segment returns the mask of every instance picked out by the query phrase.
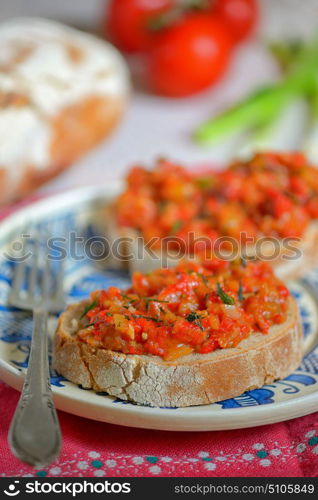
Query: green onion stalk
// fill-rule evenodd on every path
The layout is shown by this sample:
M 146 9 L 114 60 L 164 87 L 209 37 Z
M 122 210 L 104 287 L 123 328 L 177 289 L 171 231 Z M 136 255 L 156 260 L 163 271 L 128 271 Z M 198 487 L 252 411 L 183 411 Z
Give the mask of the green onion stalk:
M 318 78 L 317 76 L 315 88 L 309 100 L 310 110 L 310 125 L 304 143 L 303 148 L 308 157 L 312 163 L 318 165 Z
M 252 132 L 252 137 L 263 137 L 263 142 L 267 131 L 275 132 L 275 121 L 279 120 L 280 115 L 295 101 L 312 94 L 316 79 L 318 55 L 318 41 L 314 42 L 297 51 L 285 64 L 288 69 L 286 74 L 279 82 L 265 87 L 254 92 L 245 99 L 224 112 L 200 125 L 194 132 L 194 140 L 200 145 L 215 144 L 233 134 L 245 131 Z M 250 147 L 254 141 L 250 139 Z
M 299 150 L 302 146 L 302 139 L 305 133 L 308 116 L 308 104 L 305 98 L 299 96 L 291 100 L 281 109 L 277 113 L 269 123 L 252 131 L 242 147 L 236 152 L 241 156 L 249 156 L 255 151 L 265 150 L 280 151 Z

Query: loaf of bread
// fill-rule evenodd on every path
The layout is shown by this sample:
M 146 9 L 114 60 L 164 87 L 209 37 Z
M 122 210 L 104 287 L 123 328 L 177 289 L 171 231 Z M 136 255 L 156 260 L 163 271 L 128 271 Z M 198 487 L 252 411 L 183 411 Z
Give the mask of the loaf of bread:
M 105 138 L 112 130 L 121 117 L 126 105 L 129 92 L 129 75 L 125 62 L 115 48 L 106 42 L 88 34 L 58 23 L 38 18 L 20 18 L 7 21 L 0 26 L 0 205 L 22 196 L 65 169 L 77 159 Z
M 161 269 L 145 274 L 135 273 L 132 278 L 132 286 L 125 290 L 114 287 L 93 292 L 89 299 L 69 306 L 60 317 L 55 339 L 53 364 L 57 372 L 76 384 L 126 400 L 145 405 L 176 407 L 207 404 L 238 396 L 247 390 L 258 388 L 290 374 L 299 365 L 302 358 L 302 327 L 296 301 L 282 282 L 276 277 L 268 264 L 259 262 L 255 263 L 223 262 L 214 261 L 214 271 L 192 262 L 185 262 L 172 269 Z

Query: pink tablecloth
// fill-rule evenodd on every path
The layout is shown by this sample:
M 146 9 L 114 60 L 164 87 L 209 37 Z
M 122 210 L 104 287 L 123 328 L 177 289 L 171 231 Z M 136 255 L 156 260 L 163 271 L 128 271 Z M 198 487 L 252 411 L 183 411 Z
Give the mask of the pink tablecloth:
M 36 470 L 23 464 L 12 456 L 7 444 L 7 433 L 19 396 L 17 392 L 0 381 L 0 476 L 69 476 L 73 477 L 160 476 L 199 476 L 222 477 L 232 476 L 243 477 L 285 477 L 318 477 L 318 413 L 287 422 L 243 430 L 195 433 L 176 433 L 126 428 L 92 421 L 60 412 L 59 416 L 63 434 L 63 449 L 59 460 L 44 470 Z M 0 213 L 0 219 L 9 214 L 12 209 Z
M 18 400 L 18 393 L 4 384 L 0 383 L 1 416 L 0 421 L 0 476 L 69 476 L 73 477 L 164 476 L 259 477 L 318 477 L 318 413 L 287 422 L 249 429 L 230 431 L 190 433 L 181 432 L 177 433 L 126 428 L 93 421 L 59 412 L 64 441 L 62 453 L 58 461 L 47 468 L 37 471 L 21 463 L 11 455 L 7 443 L 8 427 Z

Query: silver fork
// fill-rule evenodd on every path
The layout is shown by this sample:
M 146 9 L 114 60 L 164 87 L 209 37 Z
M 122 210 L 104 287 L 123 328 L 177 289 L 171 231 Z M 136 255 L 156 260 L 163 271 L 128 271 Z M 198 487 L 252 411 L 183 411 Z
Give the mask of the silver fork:
M 32 255 L 30 249 L 30 241 L 24 243 L 23 247 L 24 253 L 28 250 L 30 254 L 29 259 L 23 259 L 16 265 L 12 287 L 9 299 L 11 305 L 21 309 L 33 312 L 34 322 L 29 362 L 26 376 L 21 396 L 9 430 L 9 444 L 14 455 L 21 460 L 36 467 L 42 467 L 48 465 L 58 457 L 61 446 L 61 433 L 51 391 L 49 371 L 48 348 L 48 314 L 62 311 L 64 304 L 63 277 L 63 262 L 58 262 L 58 272 L 54 273 L 55 281 L 54 286 L 46 241 L 42 243 L 35 236 Z M 27 289 L 23 289 L 28 265 L 30 266 L 30 271 Z M 41 268 L 41 259 L 44 264 Z

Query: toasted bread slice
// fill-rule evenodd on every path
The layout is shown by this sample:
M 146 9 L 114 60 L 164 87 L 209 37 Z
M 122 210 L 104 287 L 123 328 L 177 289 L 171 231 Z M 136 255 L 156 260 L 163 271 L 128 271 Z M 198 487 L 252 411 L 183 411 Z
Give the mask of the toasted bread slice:
M 78 339 L 79 319 L 89 301 L 84 301 L 78 304 L 70 305 L 60 318 L 55 338 L 54 359 L 54 369 L 69 380 L 85 388 L 105 392 L 112 396 L 140 404 L 161 407 L 182 407 L 207 404 L 238 396 L 247 390 L 258 388 L 277 379 L 282 379 L 292 372 L 300 364 L 302 357 L 302 329 L 295 299 L 290 296 L 287 320 L 283 324 L 272 327 L 268 334 L 256 333 L 252 334 L 235 348 L 219 349 L 208 354 L 192 354 L 172 362 L 165 361 L 158 356 L 148 355 L 131 355 L 99 348 L 94 348 Z

